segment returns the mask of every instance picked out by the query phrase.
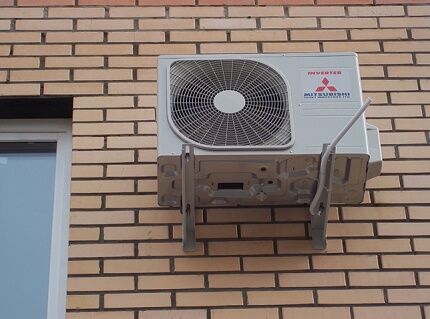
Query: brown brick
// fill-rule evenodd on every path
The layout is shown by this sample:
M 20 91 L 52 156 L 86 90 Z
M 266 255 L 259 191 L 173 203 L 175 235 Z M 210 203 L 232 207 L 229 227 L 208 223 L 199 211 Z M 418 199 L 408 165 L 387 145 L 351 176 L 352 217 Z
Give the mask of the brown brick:
M 103 110 L 81 110 L 77 109 L 73 111 L 73 122 L 96 122 L 103 121 Z M 95 137 L 93 138 L 89 137 L 73 138 L 73 142 L 80 141 L 80 145 L 90 149 L 103 147 L 104 143 L 104 139 L 100 137 Z M 93 145 L 95 147 L 89 147 Z
M 33 95 L 36 96 L 40 94 L 40 84 L 0 84 L 0 96 L 29 96 Z
M 68 274 L 70 275 L 87 274 L 98 274 L 100 270 L 99 264 L 99 260 L 88 260 L 70 261 L 69 259 L 68 264 Z
M 366 220 L 370 219 L 374 220 L 395 219 L 406 219 L 405 209 L 401 207 L 344 207 L 342 211 L 342 215 L 344 220 Z
M 410 243 L 408 239 L 347 239 L 346 242 L 346 248 L 348 252 L 356 253 L 375 252 L 406 252 L 411 251 Z
M 376 255 L 345 255 L 343 256 L 312 256 L 313 261 L 313 265 L 315 269 L 378 269 L 378 263 Z
M 429 27 L 430 23 L 427 18 L 421 17 L 404 17 L 400 18 L 380 18 L 380 23 L 382 28 L 387 28 L 392 27 L 396 28 L 403 27 Z
M 16 30 L 27 30 L 31 31 L 40 30 L 73 30 L 73 25 L 72 20 L 68 19 L 69 20 L 63 19 L 41 19 L 39 20 L 33 19 L 31 20 L 17 20 L 15 26 Z
M 112 311 L 105 312 L 101 311 L 94 312 L 90 312 L 86 311 L 87 312 L 70 312 L 66 314 L 66 319 L 84 319 L 89 317 L 92 319 L 133 319 L 134 317 L 134 313 L 130 311 L 129 312 L 121 311 L 110 312 Z
M 83 68 L 90 67 L 98 67 L 103 66 L 103 57 L 47 57 L 45 60 L 45 67 L 49 68 L 66 67 L 79 67 Z
M 18 0 L 18 6 L 67 6 L 74 5 L 75 3 L 75 1 L 71 0 L 46 0 L 41 3 L 39 1 L 31 0 Z
M 421 252 L 429 252 L 430 250 L 430 238 L 414 238 L 414 251 Z
M 215 309 L 211 310 L 211 319 L 223 319 L 227 318 L 232 319 L 246 319 L 250 318 L 257 319 L 279 319 L 278 314 L 278 310 L 274 308 L 240 308 L 236 309 Z
M 236 238 L 238 237 L 236 225 L 196 225 L 196 238 Z M 173 238 L 178 239 L 182 238 L 182 227 L 178 225 L 173 227 Z
M 323 307 L 320 306 L 316 307 L 308 307 L 304 308 L 298 307 L 290 307 L 292 308 L 287 307 L 283 308 L 283 313 L 286 318 L 305 319 L 312 318 L 327 318 L 346 319 L 350 319 L 350 312 L 348 307 Z
M 327 240 L 327 248 L 321 251 L 318 251 L 312 248 L 312 244 L 310 240 L 306 239 L 304 240 L 278 240 L 277 243 L 278 253 L 285 254 L 317 254 L 322 253 L 326 254 L 333 253 L 343 253 L 342 240 L 332 239 Z
M 74 107 L 77 108 L 121 108 L 125 107 L 125 108 L 134 106 L 134 101 L 132 96 L 98 96 L 96 97 L 75 97 L 74 102 Z
M 139 319 L 180 319 L 184 318 L 191 319 L 206 319 L 206 310 L 200 309 L 184 310 L 180 310 L 175 309 L 171 310 L 146 310 L 139 313 Z
M 134 277 L 83 277 L 74 277 L 72 278 L 68 278 L 67 287 L 67 291 L 98 291 L 121 290 L 133 290 L 134 286 Z
M 186 42 L 215 42 L 226 41 L 226 32 L 222 31 L 172 31 L 170 34 L 171 41 Z
M 307 273 L 287 273 L 279 274 L 279 283 L 280 287 L 285 287 L 289 288 L 296 287 L 300 288 L 303 287 L 327 287 L 346 286 L 345 278 L 345 274 L 340 272 L 314 273 Z
M 133 151 L 125 150 L 127 151 L 75 151 L 73 154 L 73 163 L 112 163 L 133 162 L 134 159 Z
M 408 15 L 411 16 L 425 16 L 430 15 L 430 10 L 429 6 L 409 6 L 407 7 Z
M 256 28 L 256 20 L 253 18 L 230 18 L 226 19 L 218 18 L 201 18 L 200 21 L 200 28 L 203 29 L 252 29 Z
M 69 241 L 85 241 L 98 240 L 100 236 L 100 232 L 99 228 L 91 227 L 81 227 L 77 228 L 70 228 L 69 233 Z
M 430 302 L 430 288 L 425 289 L 421 288 L 422 289 L 418 289 L 388 289 L 388 301 L 396 303 L 426 303 Z
M 191 18 L 204 17 L 224 17 L 224 8 L 220 7 L 171 7 L 169 13 L 169 17 L 181 17 L 179 18 L 187 17 Z
M 176 292 L 176 302 L 179 307 L 187 307 L 206 306 L 204 307 L 213 306 L 222 306 L 243 305 L 242 293 L 237 291 L 232 291 L 230 292 Z
M 195 0 L 173 0 L 175 1 L 167 0 L 139 0 L 139 5 L 145 5 L 143 6 L 150 5 L 193 5 L 195 4 Z M 199 4 L 203 4 L 205 3 L 201 3 Z
M 430 281 L 430 273 L 428 272 L 420 272 L 419 275 L 419 280 L 420 284 L 425 285 L 429 285 Z
M 157 182 L 155 179 L 146 179 L 144 180 L 139 180 L 138 183 L 138 191 L 141 192 L 156 192 L 158 187 Z M 156 155 L 154 155 L 154 161 L 156 161 Z M 157 152 L 154 150 L 150 150 L 154 153 Z M 149 159 L 147 158 L 146 158 L 147 160 Z M 140 153 L 139 156 L 140 158 Z
M 76 43 L 97 42 L 103 42 L 103 32 L 48 32 L 46 35 L 46 43 Z
M 150 273 L 169 272 L 169 259 L 115 259 L 113 260 L 104 260 L 104 272 L 107 273 Z
M 111 195 L 106 197 L 106 206 L 110 208 L 123 208 L 150 207 L 158 207 L 156 195 Z
M 296 28 L 313 28 L 317 27 L 317 23 L 316 18 L 308 17 L 310 18 L 293 18 L 287 17 L 289 18 L 261 18 L 261 28 L 265 29 L 269 29 Z
M 151 42 L 164 42 L 165 38 L 164 32 L 158 31 L 152 31 L 154 32 L 146 31 L 142 32 L 136 31 L 128 31 L 124 32 L 109 32 L 108 37 L 108 42 L 136 42 L 140 43 Z
M 118 257 L 133 256 L 134 253 L 133 244 L 84 244 L 76 245 L 69 245 L 69 258 L 86 257 Z
M 75 163 L 73 163 L 72 168 L 72 178 L 89 177 L 102 177 L 103 175 L 103 167 L 100 165 L 75 165 Z
M 376 30 L 372 29 L 363 29 L 359 30 L 351 30 L 351 36 L 352 40 L 361 40 L 382 39 L 407 39 L 408 37 L 405 29 L 380 29 Z
M 418 306 L 379 306 L 377 307 L 354 307 L 353 311 L 354 313 L 354 318 L 359 319 L 400 319 L 404 318 L 417 319 L 421 319 L 421 315 L 420 310 Z
M 77 21 L 77 30 L 85 30 L 89 31 L 94 30 L 131 30 L 134 29 L 133 20 L 118 19 L 81 19 Z
M 40 43 L 41 41 L 41 33 L 37 32 L 0 32 L 0 43 Z M 17 55 L 15 52 L 13 54 Z
M 157 169 L 155 165 L 143 165 L 140 164 L 136 165 L 109 165 L 107 168 L 107 176 L 112 177 L 141 177 L 156 176 Z
M 168 19 L 139 19 L 139 29 L 150 30 L 173 30 L 194 29 L 195 27 L 195 19 L 180 19 L 170 18 Z
M 409 203 L 430 203 L 429 191 L 399 191 L 395 192 L 391 191 L 377 191 L 374 193 L 375 199 L 375 203 L 400 203 L 404 204 Z
M 9 18 L 7 19 L 16 18 L 22 19 L 31 18 L 43 18 L 44 13 L 43 12 L 43 8 L 1 8 L 0 13 L 0 18 Z
M 7 71 L 0 71 L 0 82 L 6 82 L 7 76 Z
M 23 82 L 42 81 L 46 82 L 51 81 L 60 81 L 69 80 L 69 70 L 30 70 L 32 71 L 26 70 L 21 70 L 17 71 L 10 71 L 10 82 Z
M 377 22 L 376 18 L 353 18 L 350 17 L 346 18 L 321 18 L 321 24 L 322 28 L 338 28 L 342 29 L 347 28 L 376 28 L 377 26 Z
M 252 224 L 244 224 L 240 226 L 241 232 L 241 237 L 244 238 L 274 237 L 301 237 L 305 236 L 305 230 L 303 224 L 272 224 L 268 225 Z
M 0 56 L 9 56 L 11 52 L 11 46 L 9 45 L 0 45 Z
M 77 44 L 75 54 L 78 55 L 129 55 L 133 54 L 133 49 L 132 44 L 101 44 L 97 45 L 91 44 Z
M 239 257 L 201 257 L 197 258 L 176 258 L 174 262 L 174 266 L 175 272 L 209 272 L 236 271 L 240 269 L 239 261 Z
M 427 268 L 430 263 L 430 255 L 408 255 L 388 255 L 382 256 L 382 264 L 383 268 L 392 269 L 406 269 L 423 268 Z
M 182 216 L 178 209 L 168 210 L 162 209 L 164 210 L 143 210 L 139 211 L 139 224 L 164 224 L 166 223 L 171 224 L 178 224 L 182 223 Z M 196 220 L 199 224 L 203 219 L 202 215 L 201 210 L 196 210 Z
M 71 55 L 71 45 L 63 45 L 44 44 L 40 45 L 14 45 L 14 55 L 29 56 L 48 56 L 67 55 Z
M 78 0 L 78 4 L 81 5 L 116 5 L 120 6 L 125 5 L 134 5 L 136 1 L 132 0 Z
M 117 83 L 109 83 L 108 86 L 108 93 L 111 94 L 147 94 L 152 94 L 156 93 L 157 89 L 157 84 L 154 82 L 119 82 Z
M 130 224 L 134 223 L 134 215 L 132 211 L 74 211 L 70 213 L 70 225 L 95 225 L 102 224 L 100 225 L 119 224 Z
M 344 236 L 364 237 L 373 236 L 373 228 L 372 224 L 368 223 L 349 223 L 351 224 L 343 223 L 329 223 L 327 229 L 327 237 L 346 237 Z
M 407 77 L 409 78 L 424 77 L 426 78 L 430 76 L 430 71 L 428 67 L 422 66 L 410 66 L 406 67 L 402 66 L 391 66 L 393 67 L 388 67 L 388 73 L 389 77 Z
M 30 58 L 22 57 L 24 58 L 14 57 L 9 57 L 1 58 L 0 56 L 0 68 L 13 69 L 18 69 L 35 68 L 39 67 L 39 58 L 34 58 L 28 57 Z
M 351 272 L 348 274 L 349 280 L 351 286 L 407 286 L 415 285 L 415 277 L 413 272 L 383 272 L 380 271 L 376 272 Z
M 347 39 L 346 31 L 344 30 L 292 30 L 291 33 L 291 39 L 294 40 L 306 41 L 307 40 L 343 40 Z
M 79 81 L 85 81 L 89 80 L 93 81 L 102 80 L 108 81 L 109 80 L 132 80 L 132 69 L 91 69 L 81 70 L 77 69 L 79 70 L 74 70 L 74 80 Z
M 430 41 L 414 41 L 408 40 L 410 41 L 388 41 L 383 44 L 385 52 L 425 52 L 430 50 Z
M 143 44 L 139 46 L 139 54 L 145 55 L 178 54 L 192 54 L 196 53 L 196 48 L 195 44 Z
M 412 32 L 412 38 L 415 39 L 430 39 L 430 30 L 428 29 L 413 29 Z
M 138 134 L 147 134 L 145 135 L 152 134 L 157 134 L 157 123 L 155 122 L 140 122 L 142 123 L 138 123 Z
M 70 202 L 70 205 L 72 209 L 84 209 L 101 208 L 101 196 L 81 196 L 73 195 Z
M 287 34 L 286 30 L 254 30 L 252 31 L 231 31 L 231 40 L 234 41 L 287 41 Z
M 407 146 L 402 146 L 400 147 L 399 148 L 399 153 L 401 158 L 428 158 L 430 153 L 430 148 L 426 146 L 415 146 L 411 147 Z M 411 164 L 417 164 L 416 162 L 412 162 Z
M 383 132 L 380 134 L 381 140 L 381 144 L 385 145 L 396 144 L 398 145 L 403 144 L 408 144 L 412 143 L 416 144 L 421 143 L 426 143 L 426 139 L 424 134 L 421 132 Z M 383 172 L 386 172 L 385 168 Z M 399 166 L 402 164 L 398 164 Z
M 403 176 L 404 183 L 404 187 L 407 188 L 430 188 L 430 176 L 428 175 L 411 175 L 407 176 Z
M 0 20 L 0 30 L 10 30 L 11 26 L 11 21 L 9 20 Z
M 299 6 L 295 7 L 291 7 L 289 11 L 289 15 L 293 17 L 296 16 L 311 16 L 309 17 L 316 16 L 344 16 L 345 14 L 344 8 L 340 6 L 329 6 L 325 7 L 311 6 L 306 6 L 302 7 Z
M 225 208 L 221 209 L 208 209 L 206 215 L 207 213 L 207 223 L 225 223 L 248 222 L 264 222 L 271 221 L 270 210 L 266 208 L 242 208 L 232 209 Z
M 99 296 L 97 295 L 68 295 L 67 298 L 67 309 L 97 309 L 99 306 Z
M 349 6 L 348 11 L 351 16 L 403 16 L 405 12 L 402 6 L 357 6 L 355 7 L 350 7 Z
M 138 247 L 139 251 L 139 256 L 187 256 L 204 255 L 204 248 L 202 243 L 198 241 L 195 251 L 191 252 L 184 252 L 182 248 L 182 242 L 168 242 L 166 243 L 139 243 Z
M 104 227 L 104 240 L 138 240 L 161 239 L 168 239 L 169 235 L 167 226 L 126 226 L 122 227 Z
M 203 43 L 205 44 L 201 44 L 201 53 L 256 53 L 257 51 L 257 47 L 255 43 L 221 43 L 223 44 L 215 43 Z
M 105 16 L 105 12 L 104 8 L 80 8 L 74 7 L 76 8 L 49 8 L 48 11 L 48 17 L 51 18 L 102 18 Z
M 107 141 L 107 144 L 108 148 L 144 148 L 144 147 L 148 148 L 152 148 L 156 147 L 156 137 L 154 136 L 127 136 L 123 137 L 109 137 Z
M 318 290 L 318 298 L 319 304 L 377 304 L 384 303 L 384 295 L 382 289 L 349 289 L 345 290 Z
M 107 113 L 107 120 L 110 121 L 122 121 L 151 120 L 155 120 L 155 113 L 153 109 L 120 109 L 116 110 L 108 110 Z M 146 123 L 142 123 L 140 124 L 144 125 L 148 124 L 149 125 L 153 123 L 144 122 Z
M 138 276 L 138 289 L 144 290 L 175 289 L 185 289 L 200 288 L 204 288 L 204 279 L 203 275 L 148 275 L 144 276 Z
M 378 223 L 378 231 L 379 235 L 384 236 L 415 236 L 420 235 L 422 236 L 430 234 L 430 223 L 416 223 L 412 222 L 408 223 L 405 222 L 401 223 L 391 223 L 385 222 L 387 223 Z
M 363 80 L 363 89 L 367 91 L 410 91 L 418 89 L 417 80 Z
M 170 293 L 127 293 L 123 294 L 107 294 L 104 296 L 105 308 L 141 308 L 143 307 L 148 308 L 163 307 L 167 307 L 171 306 Z
M 370 65 L 389 64 L 387 65 L 394 64 L 411 64 L 413 63 L 412 59 L 412 55 L 407 53 L 391 53 L 385 54 L 386 53 L 373 54 L 369 54 L 363 53 L 358 55 L 360 65 Z
M 367 182 L 366 187 L 369 189 L 392 188 L 400 188 L 399 178 L 396 176 L 379 176 L 379 177 L 372 179 Z
M 304 270 L 309 269 L 309 262 L 308 258 L 304 256 L 296 257 L 280 257 L 244 257 L 243 262 L 244 266 L 243 267 L 245 271 L 272 271 L 295 270 Z
M 409 207 L 409 215 L 411 219 L 417 219 L 421 220 L 430 219 L 430 217 L 429 208 L 425 206 L 419 207 L 415 206 L 413 207 Z
M 367 52 L 379 52 L 380 50 L 380 46 L 378 42 L 374 41 L 350 41 L 346 42 L 325 42 L 323 43 L 324 51 L 330 52 L 343 51 Z
M 133 123 L 96 123 L 98 124 L 92 123 L 75 123 L 73 126 L 73 135 L 89 135 L 93 136 L 98 135 L 121 134 L 133 134 Z
M 209 288 L 252 288 L 275 287 L 275 281 L 274 274 L 223 274 L 221 275 L 216 274 L 212 275 L 209 275 Z
M 247 17 L 245 18 L 252 17 L 282 17 L 284 16 L 284 12 L 283 7 L 279 6 L 251 7 L 246 7 L 240 6 L 242 7 L 229 7 L 228 10 L 228 16 L 231 17 Z
M 234 241 L 226 242 L 209 242 L 209 255 L 250 255 L 269 254 L 273 253 L 273 241 Z
M 277 290 L 279 291 L 247 291 L 248 301 L 249 305 L 288 305 L 313 304 L 313 295 L 311 290 L 284 291 Z
M 113 7 L 109 8 L 109 16 L 113 18 L 124 18 L 128 17 L 132 18 L 139 17 L 164 17 L 165 15 L 165 8 L 163 7 L 147 7 L 141 8 L 137 7 L 133 6 L 135 7 Z

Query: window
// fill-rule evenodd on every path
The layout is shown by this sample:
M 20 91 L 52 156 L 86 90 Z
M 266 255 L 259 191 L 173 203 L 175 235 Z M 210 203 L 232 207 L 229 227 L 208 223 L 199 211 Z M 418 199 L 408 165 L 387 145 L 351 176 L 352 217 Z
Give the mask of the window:
M 70 188 L 71 146 L 71 127 L 70 120 L 0 120 L 0 281 L 2 289 L 0 291 L 0 312 L 2 317 L 7 318 L 56 319 L 65 317 L 67 267 L 68 227 Z

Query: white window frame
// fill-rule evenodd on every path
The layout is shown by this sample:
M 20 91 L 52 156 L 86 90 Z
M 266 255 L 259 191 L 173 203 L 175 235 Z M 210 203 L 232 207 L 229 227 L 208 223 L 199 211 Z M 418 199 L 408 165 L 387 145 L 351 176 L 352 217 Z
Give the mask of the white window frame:
M 0 120 L 0 142 L 57 142 L 56 155 L 56 159 L 52 227 L 51 247 L 47 313 L 47 319 L 52 319 L 65 318 L 66 310 L 67 276 L 69 224 L 70 198 L 72 138 L 71 129 L 71 120 L 55 119 L 57 120 Z

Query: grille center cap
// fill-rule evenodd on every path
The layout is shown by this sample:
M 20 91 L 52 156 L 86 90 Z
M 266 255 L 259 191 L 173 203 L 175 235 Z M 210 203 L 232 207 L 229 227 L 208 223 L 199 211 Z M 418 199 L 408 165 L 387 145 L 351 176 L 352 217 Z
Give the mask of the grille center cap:
M 236 91 L 232 90 L 224 90 L 215 95 L 213 102 L 216 108 L 220 111 L 224 113 L 235 113 L 241 111 L 245 106 L 245 100 L 244 96 L 240 93 Z

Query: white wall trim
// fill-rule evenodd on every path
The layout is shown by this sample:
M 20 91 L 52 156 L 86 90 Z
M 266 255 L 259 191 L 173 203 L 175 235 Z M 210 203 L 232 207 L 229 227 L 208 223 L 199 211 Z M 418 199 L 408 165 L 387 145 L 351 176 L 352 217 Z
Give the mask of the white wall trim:
M 0 120 L 0 142 L 8 141 L 11 142 L 15 141 L 52 142 L 57 142 L 55 177 L 55 185 L 52 226 L 51 248 L 49 282 L 49 287 L 47 311 L 47 319 L 56 319 L 65 318 L 66 308 L 67 273 L 68 251 L 69 223 L 70 199 L 71 165 L 72 136 L 71 131 L 71 120 Z

